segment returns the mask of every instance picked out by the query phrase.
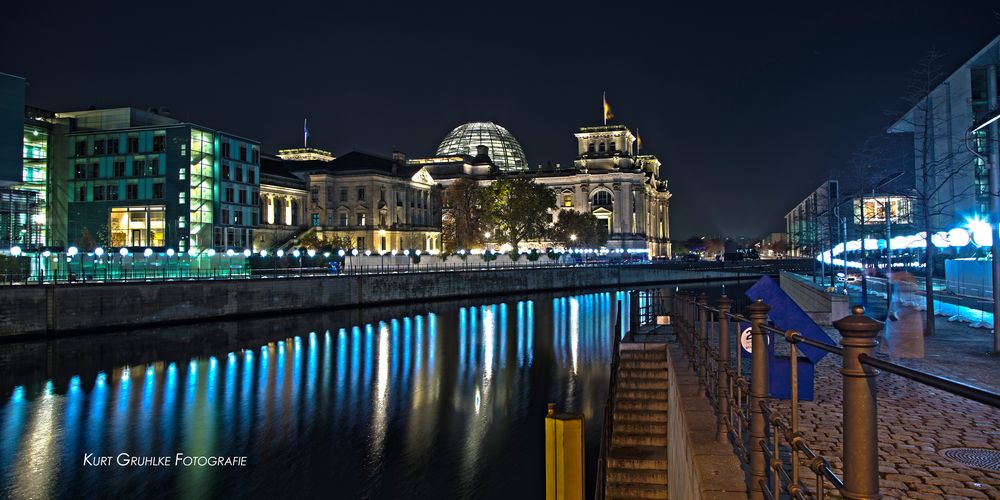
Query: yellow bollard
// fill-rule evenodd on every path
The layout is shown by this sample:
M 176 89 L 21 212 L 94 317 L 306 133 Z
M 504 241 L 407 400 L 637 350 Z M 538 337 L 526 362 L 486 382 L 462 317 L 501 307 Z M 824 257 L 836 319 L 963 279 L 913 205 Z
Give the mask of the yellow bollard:
M 549 403 L 545 422 L 546 462 L 546 500 L 582 500 L 584 495 L 584 419 L 583 414 L 555 413 L 555 404 Z

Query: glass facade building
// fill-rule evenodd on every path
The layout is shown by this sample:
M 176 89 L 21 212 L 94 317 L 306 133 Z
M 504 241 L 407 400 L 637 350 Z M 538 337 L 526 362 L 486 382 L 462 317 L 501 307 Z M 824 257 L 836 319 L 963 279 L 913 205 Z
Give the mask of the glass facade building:
M 448 134 L 440 144 L 436 152 L 436 156 L 463 155 L 476 156 L 476 150 L 479 145 L 487 146 L 489 156 L 500 171 L 527 171 L 528 164 L 521 146 L 511 133 L 503 127 L 490 122 L 470 122 L 457 127 Z
M 249 248 L 253 240 L 253 227 L 258 224 L 259 170 L 259 143 L 205 128 L 178 122 L 148 125 L 150 119 L 140 126 L 104 130 L 73 130 L 68 137 L 69 170 L 68 239 L 71 244 L 88 234 L 96 244 L 112 247 L 130 247 L 173 248 L 179 251 L 215 249 L 220 250 Z M 106 118 L 102 123 L 115 122 Z

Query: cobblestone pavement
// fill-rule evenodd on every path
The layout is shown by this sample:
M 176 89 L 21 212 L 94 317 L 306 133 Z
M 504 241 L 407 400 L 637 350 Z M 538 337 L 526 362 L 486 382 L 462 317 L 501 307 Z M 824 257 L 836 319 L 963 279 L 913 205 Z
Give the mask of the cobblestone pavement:
M 944 457 L 941 452 L 947 448 L 960 447 L 1000 449 L 1000 411 L 922 385 L 887 373 L 877 376 L 881 487 L 884 498 L 945 499 L 970 498 L 1000 498 L 1000 473 L 976 469 Z M 1000 359 L 987 354 L 992 340 L 988 333 L 938 319 L 938 334 L 926 342 L 926 358 L 917 360 L 893 360 L 908 366 L 996 391 L 1000 386 Z M 830 461 L 832 468 L 842 477 L 843 469 L 841 459 L 842 424 L 840 358 L 829 354 L 816 366 L 815 401 L 800 403 L 800 430 L 811 447 Z M 811 490 L 816 480 L 807 467 L 801 467 L 802 479 Z M 784 416 L 788 416 L 788 401 L 778 402 Z M 839 334 L 830 328 L 831 337 L 839 343 Z

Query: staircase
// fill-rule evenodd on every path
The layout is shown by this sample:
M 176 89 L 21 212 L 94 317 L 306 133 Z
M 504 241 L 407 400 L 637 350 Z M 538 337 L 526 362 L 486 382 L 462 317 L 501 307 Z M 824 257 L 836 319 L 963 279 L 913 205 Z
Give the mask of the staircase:
M 623 343 L 616 391 L 617 396 L 613 412 L 613 432 L 610 451 L 608 455 L 605 497 L 611 499 L 667 499 L 667 461 L 668 377 L 665 344 L 633 344 Z

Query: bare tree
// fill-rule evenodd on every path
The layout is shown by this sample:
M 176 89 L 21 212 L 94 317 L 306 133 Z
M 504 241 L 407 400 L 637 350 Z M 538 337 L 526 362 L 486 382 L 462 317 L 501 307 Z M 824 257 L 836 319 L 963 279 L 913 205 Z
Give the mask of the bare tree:
M 968 153 L 964 144 L 965 138 L 951 132 L 947 112 L 950 96 L 934 92 L 944 76 L 941 65 L 944 54 L 931 50 L 919 61 L 909 84 L 906 89 L 903 100 L 912 109 L 896 123 L 896 131 L 914 133 L 915 183 L 913 200 L 918 219 L 918 226 L 926 235 L 926 250 L 924 254 L 926 307 L 925 336 L 933 336 L 935 328 L 935 315 L 933 280 L 937 251 L 930 238 L 935 232 L 945 229 L 947 224 L 954 220 L 954 209 L 956 201 L 968 197 L 975 187 L 973 182 L 956 182 L 972 163 L 973 157 Z

